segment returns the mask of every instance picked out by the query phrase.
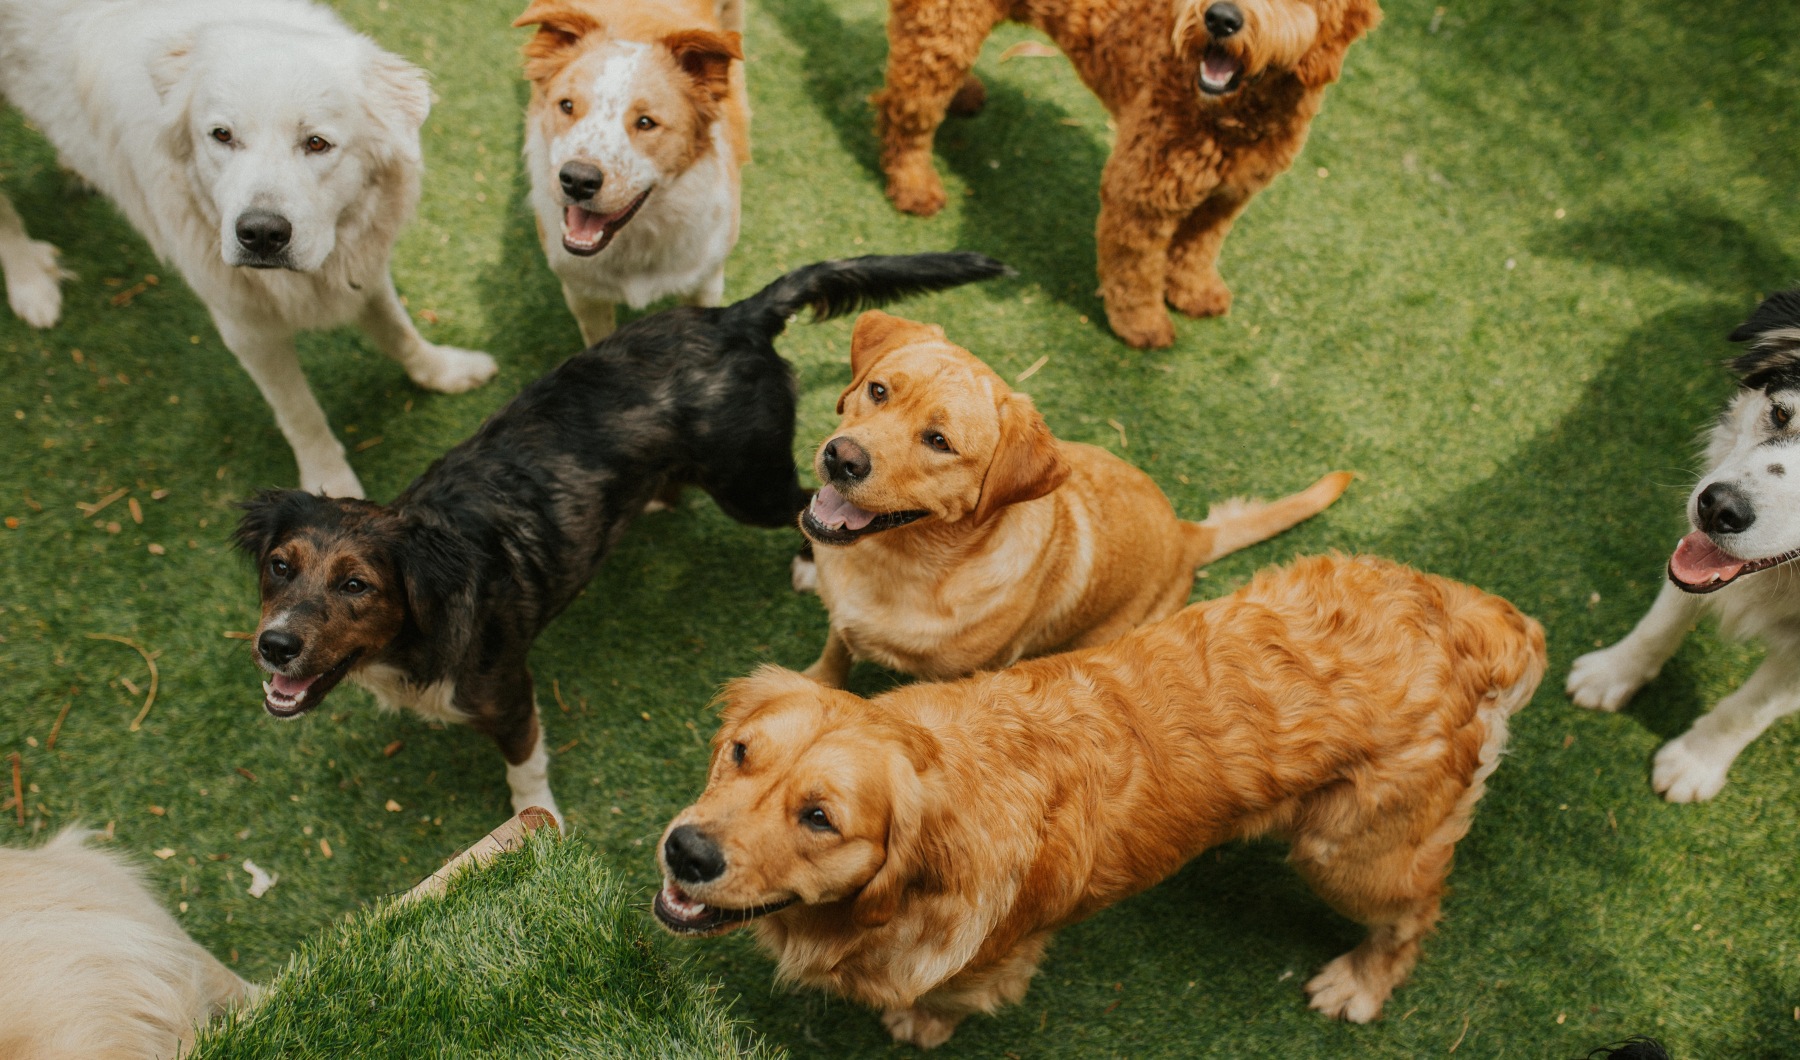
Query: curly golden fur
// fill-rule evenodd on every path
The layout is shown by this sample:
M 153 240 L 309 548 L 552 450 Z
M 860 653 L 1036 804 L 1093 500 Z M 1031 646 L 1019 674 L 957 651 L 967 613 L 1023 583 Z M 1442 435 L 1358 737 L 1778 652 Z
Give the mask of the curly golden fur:
M 903 211 L 930 216 L 943 206 L 946 197 L 930 156 L 935 131 L 955 99 L 961 111 L 983 94 L 970 72 L 986 36 L 1004 19 L 1029 23 L 1051 36 L 1116 120 L 1116 138 L 1102 177 L 1097 239 L 1101 288 L 1110 325 L 1123 341 L 1138 347 L 1168 347 L 1175 337 L 1164 302 L 1191 316 L 1220 316 L 1230 307 L 1231 293 L 1216 269 L 1218 253 L 1234 219 L 1252 197 L 1291 165 L 1350 44 L 1380 20 L 1377 0 L 951 0 L 891 0 L 886 84 L 876 98 L 888 197 Z M 1214 8 L 1233 11 L 1223 22 Z
M 1098 647 L 1032 661 L 954 683 L 910 685 L 869 701 L 771 666 L 727 686 L 706 792 L 671 824 L 658 855 L 667 879 L 655 911 L 678 934 L 715 933 L 752 919 L 782 978 L 826 988 L 881 1009 L 894 1036 L 924 1047 L 944 1042 L 962 1017 L 1020 1000 L 1054 931 L 1155 884 L 1211 845 L 1271 833 L 1291 842 L 1291 861 L 1326 902 L 1370 929 L 1360 946 L 1328 963 L 1306 986 L 1313 1007 L 1328 1016 L 1368 1022 L 1408 974 L 1435 919 L 1453 851 L 1504 745 L 1508 717 L 1529 700 L 1546 666 L 1542 627 L 1500 598 L 1381 559 L 1327 556 L 1263 572 L 1248 587 Z

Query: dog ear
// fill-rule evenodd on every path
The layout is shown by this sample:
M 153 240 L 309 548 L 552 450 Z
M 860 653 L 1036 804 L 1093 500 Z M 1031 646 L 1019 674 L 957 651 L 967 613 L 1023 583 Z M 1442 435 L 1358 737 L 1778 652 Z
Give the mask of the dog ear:
M 1301 59 L 1295 71 L 1297 78 L 1308 88 L 1322 88 L 1336 81 L 1340 77 L 1344 56 L 1351 43 L 1378 24 L 1382 14 L 1374 0 L 1328 0 L 1318 12 L 1319 28 L 1313 45 Z
M 431 92 L 426 72 L 395 54 L 376 48 L 373 52 L 365 74 L 369 91 L 365 97 L 365 105 L 370 116 L 387 135 L 381 139 L 391 149 L 416 159 L 420 156 L 419 132 L 429 113 L 431 105 Z
M 740 34 L 733 32 L 720 33 L 702 29 L 690 29 L 671 34 L 663 39 L 662 44 L 668 48 L 682 69 L 711 102 L 716 103 L 724 99 L 730 92 L 729 72 L 731 61 L 743 59 Z
M 403 587 L 410 619 L 419 630 L 427 635 L 443 637 L 451 615 L 464 608 L 466 591 L 478 563 L 459 538 L 434 525 L 410 519 L 398 524 L 398 537 L 393 550 L 396 571 Z
M 569 53 L 583 37 L 602 28 L 602 22 L 592 13 L 571 6 L 564 0 L 534 0 L 512 24 L 516 27 L 536 25 L 539 29 L 525 45 L 523 51 L 525 61 L 524 76 L 531 81 L 541 81 L 553 76 L 567 61 Z
M 1730 368 L 1739 375 L 1741 385 L 1748 389 L 1761 389 L 1771 382 L 1790 377 L 1800 380 L 1800 287 L 1772 295 L 1760 304 L 1747 321 L 1730 333 L 1730 341 L 1751 343 L 1750 350 L 1730 361 Z
M 983 481 L 972 519 L 978 523 L 989 518 L 1005 506 L 1042 497 L 1060 486 L 1069 476 L 1070 470 L 1057 441 L 1027 395 L 1012 392 L 999 407 L 999 440 Z
M 855 897 L 851 909 L 852 921 L 862 929 L 874 928 L 886 924 L 898 914 L 905 892 L 930 874 L 925 848 L 925 788 L 920 774 L 935 762 L 938 752 L 935 738 L 919 726 L 897 723 L 890 730 L 900 741 L 900 750 L 888 756 L 889 818 L 884 860 L 876 874 Z
M 172 159 L 185 162 L 193 154 L 193 144 L 188 115 L 191 92 L 185 84 L 195 43 L 193 37 L 182 37 L 168 44 L 165 50 L 151 58 L 148 69 L 152 84 L 165 111 L 157 141 Z
M 237 506 L 244 512 L 233 532 L 233 544 L 240 551 L 259 562 L 281 541 L 288 537 L 298 525 L 314 517 L 328 501 L 303 490 L 261 490 L 252 499 Z
M 841 416 L 847 398 L 862 386 L 867 373 L 887 352 L 919 342 L 946 340 L 945 334 L 941 326 L 913 321 L 878 310 L 869 310 L 859 316 L 854 327 L 851 348 L 852 381 L 840 394 L 836 408 Z

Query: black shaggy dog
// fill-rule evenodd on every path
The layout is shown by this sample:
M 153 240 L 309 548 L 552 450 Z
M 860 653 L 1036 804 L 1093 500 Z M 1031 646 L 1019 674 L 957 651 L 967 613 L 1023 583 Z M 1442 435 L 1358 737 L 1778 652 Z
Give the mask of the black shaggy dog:
M 632 518 L 669 484 L 697 484 L 737 521 L 765 527 L 792 527 L 811 497 L 797 479 L 792 453 L 796 397 L 792 373 L 771 344 L 791 316 L 809 305 L 820 320 L 906 296 L 1002 275 L 1006 267 L 978 253 L 862 257 L 816 264 L 791 272 L 748 299 L 724 308 L 678 308 L 639 319 L 536 380 L 464 442 L 440 458 L 390 505 L 283 490 L 263 492 L 246 504 L 235 542 L 259 562 L 262 610 L 255 646 L 269 714 L 290 718 L 316 706 L 346 675 L 373 692 L 384 705 L 473 726 L 496 741 L 505 757 L 515 810 L 537 805 L 555 812 L 526 655 L 539 632 L 576 596 Z

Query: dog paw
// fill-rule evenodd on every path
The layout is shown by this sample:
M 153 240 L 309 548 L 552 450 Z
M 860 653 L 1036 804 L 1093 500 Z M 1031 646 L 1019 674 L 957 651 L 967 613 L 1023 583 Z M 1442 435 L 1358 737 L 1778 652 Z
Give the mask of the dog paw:
M 444 393 L 462 393 L 485 384 L 497 374 L 497 362 L 486 353 L 445 346 L 430 346 L 426 355 L 408 367 L 408 375 L 415 383 L 424 388 Z
M 987 99 L 987 92 L 984 83 L 971 72 L 965 79 L 950 102 L 947 109 L 949 114 L 960 117 L 970 117 L 979 113 L 985 106 Z
M 301 489 L 308 492 L 336 498 L 364 498 L 365 494 L 362 485 L 354 472 L 341 456 L 334 462 L 317 462 L 302 465 L 300 471 Z
M 60 317 L 62 302 L 60 281 L 68 276 L 57 264 L 57 249 L 50 244 L 40 241 L 26 241 L 21 252 L 11 256 L 4 266 L 7 301 L 13 312 L 29 326 L 40 329 L 52 327 Z
M 1357 976 L 1351 954 L 1344 954 L 1331 961 L 1305 985 L 1310 1007 L 1328 1017 L 1361 1024 L 1371 1022 L 1379 1016 L 1390 991 L 1372 986 Z
M 1652 787 L 1668 801 L 1674 803 L 1688 803 L 1708 800 L 1716 796 L 1725 784 L 1729 767 L 1736 756 L 1735 752 L 1697 737 L 1691 732 L 1664 745 L 1653 758 Z
M 1115 309 L 1109 305 L 1107 309 L 1108 321 L 1115 334 L 1130 346 L 1141 349 L 1167 348 L 1174 343 L 1175 335 L 1173 324 L 1167 313 L 1158 306 L 1139 309 Z
M 1655 671 L 1643 667 L 1631 653 L 1616 645 L 1611 648 L 1586 654 L 1576 659 L 1571 668 L 1565 687 L 1566 693 L 1577 706 L 1611 713 L 1623 706 L 1642 685 L 1655 676 Z
M 942 209 L 948 197 L 927 153 L 919 162 L 899 162 L 889 167 L 886 194 L 896 208 L 903 212 L 923 217 L 933 216 Z
M 816 561 L 797 554 L 791 562 L 791 583 L 794 591 L 803 594 L 817 594 L 819 582 Z
M 931 1013 L 917 1007 L 889 1010 L 883 1016 L 883 1023 L 895 1040 L 923 1049 L 934 1048 L 948 1041 L 960 1021 L 960 1017 L 945 1016 Z
M 1230 309 L 1233 296 L 1215 270 L 1208 270 L 1208 275 L 1196 280 L 1185 282 L 1178 278 L 1171 278 L 1166 296 L 1169 304 L 1184 314 L 1196 318 L 1224 316 Z

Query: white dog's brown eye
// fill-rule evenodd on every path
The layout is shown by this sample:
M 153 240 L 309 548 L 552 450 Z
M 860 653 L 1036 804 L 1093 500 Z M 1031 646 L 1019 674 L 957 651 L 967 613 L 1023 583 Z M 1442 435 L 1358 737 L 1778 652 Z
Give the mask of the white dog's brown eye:
M 233 134 L 229 129 L 222 127 L 215 127 L 210 132 L 210 136 L 218 142 L 225 144 L 229 144 L 233 142 Z
M 332 149 L 333 145 L 322 137 L 313 135 L 306 140 L 304 146 L 308 153 L 315 154 L 322 154 Z
M 867 391 L 871 400 L 878 404 L 886 403 L 888 395 L 888 390 L 884 385 L 878 382 L 872 382 L 868 384 Z
M 640 130 L 649 130 L 657 127 L 658 123 L 647 115 L 636 118 L 635 127 Z
M 924 440 L 929 446 L 938 451 L 947 453 L 952 451 L 951 446 L 943 434 L 934 431 L 926 434 Z
M 346 595 L 361 595 L 369 589 L 369 584 L 358 578 L 353 577 L 345 581 L 340 588 Z
M 741 766 L 745 760 L 747 749 L 746 745 L 741 742 L 734 742 L 732 749 L 732 755 L 734 763 Z
M 800 823 L 816 831 L 836 831 L 825 811 L 820 807 L 814 806 L 801 811 L 800 816 Z
M 1775 429 L 1785 429 L 1791 421 L 1792 413 L 1790 409 L 1780 405 L 1771 405 L 1770 420 Z
M 277 577 L 286 578 L 290 575 L 292 568 L 286 561 L 277 558 L 270 561 L 269 568 L 271 573 Z
M 563 99 L 558 102 L 558 107 L 563 114 L 567 115 L 572 115 L 574 110 L 574 104 L 572 99 Z

